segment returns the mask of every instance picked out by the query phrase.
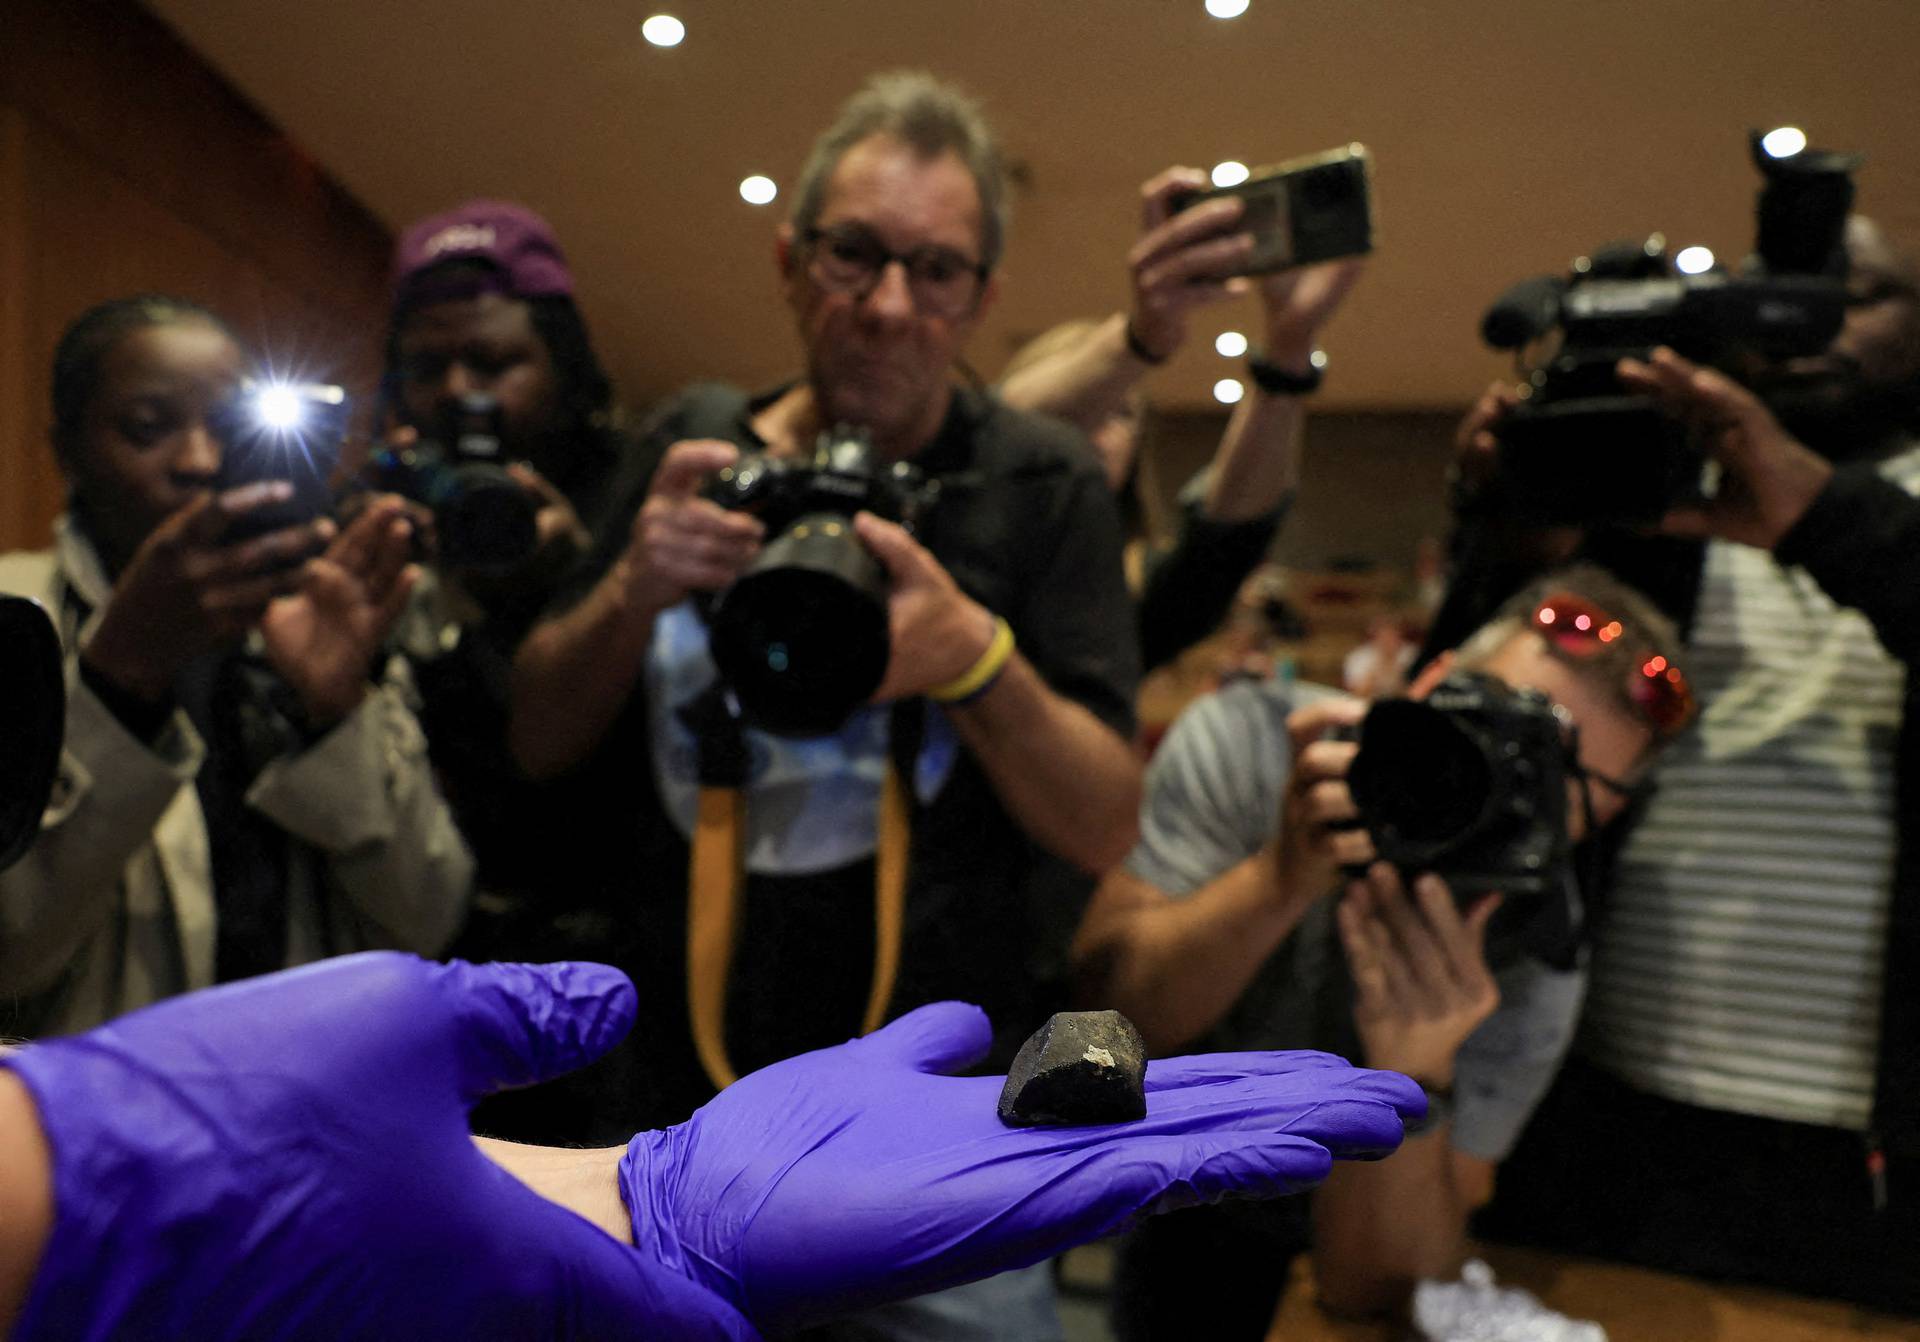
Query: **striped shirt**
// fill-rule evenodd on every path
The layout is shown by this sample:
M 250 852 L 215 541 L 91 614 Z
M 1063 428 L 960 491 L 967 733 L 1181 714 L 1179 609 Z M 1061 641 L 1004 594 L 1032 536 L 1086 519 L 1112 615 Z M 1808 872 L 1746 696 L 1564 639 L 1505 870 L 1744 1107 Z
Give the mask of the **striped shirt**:
M 1697 727 L 1665 753 L 1650 806 L 1623 851 L 1594 957 L 1582 1047 L 1594 1060 L 1640 1088 L 1679 1102 L 1797 1122 L 1864 1130 L 1869 1120 L 1874 1084 L 1883 955 L 1896 841 L 1893 748 L 1901 716 L 1906 671 L 1881 646 L 1864 616 L 1836 606 L 1803 569 L 1783 567 L 1768 552 L 1716 540 L 1707 547 L 1698 613 L 1686 663 L 1703 709 Z M 1888 461 L 1883 471 L 1906 488 L 1920 494 L 1920 448 Z

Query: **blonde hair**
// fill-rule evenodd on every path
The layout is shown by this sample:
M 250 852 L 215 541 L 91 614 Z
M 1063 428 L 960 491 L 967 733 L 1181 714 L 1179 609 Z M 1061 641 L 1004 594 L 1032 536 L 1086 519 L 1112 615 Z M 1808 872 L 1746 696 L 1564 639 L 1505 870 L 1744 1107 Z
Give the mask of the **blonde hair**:
M 1563 592 L 1579 597 L 1606 611 L 1625 626 L 1624 636 L 1610 643 L 1597 643 L 1591 655 L 1568 660 L 1568 666 L 1638 719 L 1643 711 L 1631 700 L 1629 686 L 1639 664 L 1652 654 L 1676 665 L 1684 661 L 1677 627 L 1647 596 L 1597 566 L 1584 563 L 1547 572 L 1504 603 L 1492 618 L 1466 638 L 1454 651 L 1456 666 L 1470 670 L 1484 664 L 1514 639 L 1532 631 L 1532 614 L 1551 595 Z

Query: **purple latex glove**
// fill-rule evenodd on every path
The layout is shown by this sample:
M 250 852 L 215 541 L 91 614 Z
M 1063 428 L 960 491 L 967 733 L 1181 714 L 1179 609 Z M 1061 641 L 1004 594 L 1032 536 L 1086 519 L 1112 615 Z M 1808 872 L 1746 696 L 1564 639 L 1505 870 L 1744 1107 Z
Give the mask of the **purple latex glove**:
M 632 1022 L 636 995 L 623 974 L 598 964 L 438 966 L 402 954 L 370 952 L 171 1000 L 75 1038 L 36 1044 L 5 1060 L 31 1090 L 53 1155 L 54 1222 L 15 1339 L 438 1338 L 754 1338 L 754 1331 L 729 1304 L 531 1191 L 480 1153 L 469 1136 L 467 1110 L 482 1095 L 577 1068 L 616 1042 Z
M 1378 1157 L 1398 1147 L 1404 1121 L 1426 1111 L 1420 1087 L 1399 1074 L 1359 1070 L 1330 1055 L 1308 1052 L 1224 1054 L 1151 1062 L 1146 1073 L 1147 1117 L 1134 1123 L 1078 1128 L 1008 1128 L 995 1112 L 1003 1078 L 950 1076 L 983 1058 L 991 1042 L 988 1020 L 978 1008 L 947 1001 L 915 1010 L 865 1039 L 791 1058 L 743 1078 L 678 1126 L 635 1136 L 619 1168 L 638 1246 L 729 1300 L 770 1334 L 883 1301 L 932 1291 L 1029 1264 L 1118 1230 L 1144 1215 L 1234 1197 L 1269 1197 L 1297 1191 L 1324 1180 L 1335 1157 Z

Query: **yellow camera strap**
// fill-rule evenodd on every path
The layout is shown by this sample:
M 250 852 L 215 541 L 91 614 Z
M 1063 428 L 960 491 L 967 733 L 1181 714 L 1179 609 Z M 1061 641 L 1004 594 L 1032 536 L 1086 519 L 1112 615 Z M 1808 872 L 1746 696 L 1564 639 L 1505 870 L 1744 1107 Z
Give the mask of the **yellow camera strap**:
M 744 871 L 745 794 L 737 787 L 702 786 L 699 791 L 688 881 L 687 988 L 692 1035 L 700 1064 L 717 1089 L 724 1089 L 738 1078 L 725 1050 L 726 995 L 738 933 Z M 863 1036 L 883 1024 L 899 969 L 910 831 L 909 798 L 898 769 L 889 761 L 881 788 L 875 862 L 875 952 L 870 992 L 861 1025 Z

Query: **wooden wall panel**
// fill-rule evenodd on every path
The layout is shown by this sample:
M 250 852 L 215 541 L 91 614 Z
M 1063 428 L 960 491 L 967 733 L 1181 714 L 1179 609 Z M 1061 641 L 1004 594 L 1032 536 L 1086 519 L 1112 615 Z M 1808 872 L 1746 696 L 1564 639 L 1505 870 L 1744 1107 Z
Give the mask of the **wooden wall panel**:
M 141 291 L 168 291 L 205 303 L 231 320 L 254 353 L 280 370 L 292 366 L 368 391 L 377 373 L 389 236 L 383 227 L 155 19 L 128 0 L 0 0 L 0 384 L 0 550 L 42 545 L 63 496 L 45 440 L 51 352 L 66 324 L 93 302 Z

